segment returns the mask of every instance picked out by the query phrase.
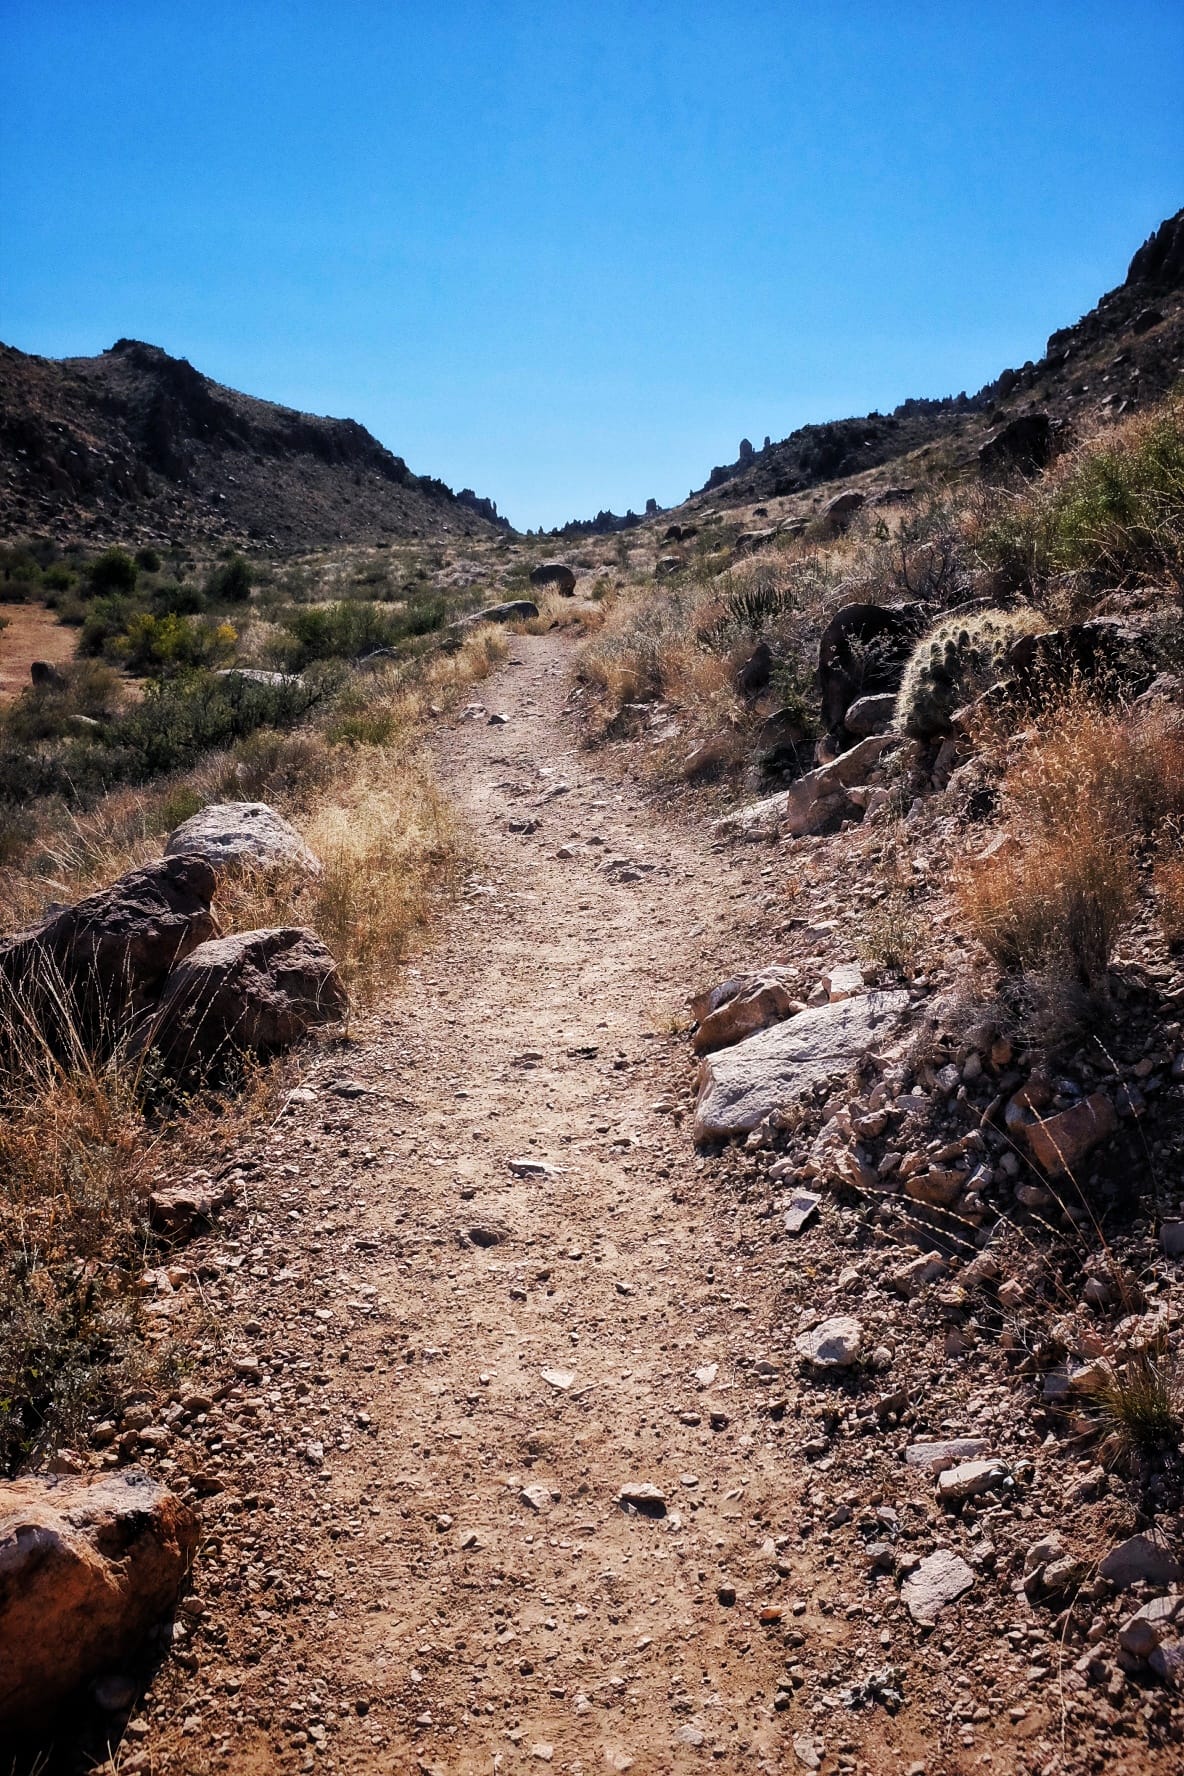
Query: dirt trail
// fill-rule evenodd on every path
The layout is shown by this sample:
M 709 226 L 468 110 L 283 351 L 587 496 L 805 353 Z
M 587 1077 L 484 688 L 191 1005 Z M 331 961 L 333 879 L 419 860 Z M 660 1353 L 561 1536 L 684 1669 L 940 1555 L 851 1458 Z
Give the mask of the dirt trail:
M 199 1675 L 166 1675 L 144 1747 L 155 1769 L 529 1770 L 548 1760 L 561 1770 L 697 1768 L 712 1753 L 729 1768 L 784 1769 L 800 1721 L 773 1710 L 798 1584 L 775 1566 L 800 1483 L 789 1439 L 767 1418 L 759 1429 L 731 1359 L 738 1342 L 760 1358 L 762 1303 L 748 1302 L 689 1138 L 684 1051 L 669 1025 L 737 922 L 738 867 L 597 773 L 564 721 L 568 651 L 552 637 L 519 639 L 483 701 L 504 726 L 474 710 L 441 743 L 440 772 L 472 824 L 482 860 L 446 939 L 348 1066 L 350 1098 L 332 1093 L 341 1062 L 323 1065 L 261 1155 L 226 1333 L 246 1364 L 242 1383 L 209 1416 L 212 1539 L 197 1576 Z M 661 1520 L 623 1510 L 617 1496 L 633 1481 L 660 1486 L 668 1507 Z M 762 1605 L 784 1604 L 784 1624 L 760 1624 Z M 552 1168 L 518 1177 L 515 1159 Z
M 989 1756 L 996 1771 L 1058 1769 L 1057 1657 L 1044 1630 L 987 1583 L 931 1637 L 909 1621 L 893 1583 L 872 1584 L 863 1547 L 879 1506 L 917 1547 L 957 1545 L 989 1573 L 995 1552 L 896 1465 L 897 1438 L 868 1422 L 831 1446 L 835 1392 L 797 1377 L 792 1335 L 835 1291 L 860 1300 L 870 1339 L 898 1338 L 909 1311 L 862 1283 L 852 1224 L 831 1209 L 813 1238 L 786 1244 L 759 1157 L 703 1160 L 690 1143 L 688 1046 L 672 1029 L 691 987 L 765 953 L 779 917 L 763 852 L 711 850 L 706 834 L 667 822 L 580 746 L 567 706 L 569 649 L 556 635 L 519 639 L 479 705 L 442 725 L 437 748 L 441 777 L 471 826 L 476 865 L 445 937 L 354 1047 L 319 1059 L 271 1133 L 244 1155 L 241 1220 L 203 1243 L 221 1350 L 237 1359 L 238 1382 L 218 1400 L 190 1402 L 160 1466 L 204 1492 L 208 1535 L 174 1648 L 123 1745 L 123 1772 L 391 1771 L 491 1772 L 703 1769 L 837 1772 L 970 1771 Z M 991 1416 L 994 1366 L 933 1354 L 942 1333 L 917 1327 L 933 1375 L 928 1423 L 961 1432 Z M 1002 1515 L 1024 1546 L 1058 1507 L 1048 1491 Z M 873 1686 L 903 1682 L 908 1704 L 898 1716 L 850 1697 L 871 1674 Z M 659 1487 L 667 1509 L 657 1518 L 622 1508 L 620 1492 L 632 1483 Z M 841 954 L 836 925 L 795 923 Z M 862 891 L 850 868 L 851 916 Z

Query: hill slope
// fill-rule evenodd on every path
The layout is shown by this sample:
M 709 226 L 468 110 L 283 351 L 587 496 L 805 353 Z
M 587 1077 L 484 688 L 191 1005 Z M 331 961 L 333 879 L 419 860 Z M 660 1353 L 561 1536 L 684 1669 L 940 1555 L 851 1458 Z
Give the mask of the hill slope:
M 493 534 L 501 522 L 492 503 L 415 474 L 355 421 L 314 417 L 230 390 L 201 375 L 188 362 L 142 342 L 121 340 L 99 357 L 51 360 L 0 346 L 0 536 L 52 533 L 56 540 L 242 542 L 282 549 L 400 537 Z
M 1107 294 L 1078 322 L 1051 335 L 1043 359 L 1007 370 L 977 393 L 936 400 L 907 400 L 889 415 L 874 414 L 804 427 L 758 451 L 743 443 L 737 461 L 716 468 L 690 502 L 709 494 L 739 502 L 778 497 L 885 464 L 921 449 L 948 446 L 954 454 L 970 456 L 991 429 L 1019 413 L 1039 410 L 1066 421 L 1102 416 L 1115 417 L 1160 398 L 1184 370 L 1184 213 L 1183 209 L 1164 222 L 1135 255 L 1123 284 Z

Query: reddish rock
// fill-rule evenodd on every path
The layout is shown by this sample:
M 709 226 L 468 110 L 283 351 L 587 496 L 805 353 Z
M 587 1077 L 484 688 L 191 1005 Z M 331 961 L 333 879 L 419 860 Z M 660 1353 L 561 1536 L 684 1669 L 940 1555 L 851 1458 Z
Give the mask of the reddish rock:
M 172 1609 L 198 1543 L 198 1520 L 192 1510 L 145 1473 L 128 1470 L 96 1480 L 63 1476 L 25 1479 L 0 1486 L 0 1724 L 10 1729 L 35 1729 L 57 1704 L 90 1678 L 116 1667 Z

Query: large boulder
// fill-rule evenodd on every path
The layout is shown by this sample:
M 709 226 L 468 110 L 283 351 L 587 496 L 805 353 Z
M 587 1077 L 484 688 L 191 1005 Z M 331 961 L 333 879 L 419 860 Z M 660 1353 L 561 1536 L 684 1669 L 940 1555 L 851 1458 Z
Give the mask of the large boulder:
M 820 519 L 835 531 L 843 530 L 866 502 L 866 496 L 862 491 L 855 489 L 847 489 L 836 494 L 823 505 L 819 514 Z
M 150 1476 L 133 1469 L 96 1479 L 69 1477 L 32 1478 L 0 1485 L 0 1727 L 28 1731 L 49 1720 L 55 1707 L 90 1678 L 116 1668 L 172 1610 L 198 1542 L 198 1521 L 194 1512 Z
M 533 587 L 542 589 L 553 588 L 563 596 L 573 596 L 576 588 L 576 576 L 573 570 L 567 563 L 552 560 L 537 564 L 530 572 L 530 582 Z
M 54 1045 L 80 1035 L 89 1039 L 99 1032 L 113 1038 L 126 1018 L 153 1002 L 167 974 L 180 960 L 221 930 L 210 906 L 217 878 L 211 864 L 200 856 L 174 856 L 127 873 L 108 888 L 54 913 L 38 927 L 0 942 L 0 981 L 34 1018 Z
M 331 953 L 313 932 L 298 927 L 239 932 L 201 945 L 173 970 L 157 1006 L 136 1033 L 136 1052 L 153 1051 L 168 1074 L 175 1077 L 217 1071 L 235 1054 L 246 1052 L 265 1055 L 282 1050 L 303 1037 L 310 1028 L 339 1020 L 348 1010 L 348 996 Z
M 978 452 L 979 469 L 986 477 L 999 477 L 1014 471 L 1025 474 L 1033 474 L 1045 468 L 1052 458 L 1055 441 L 1055 432 L 1052 420 L 1045 412 L 1015 416 L 984 441 Z
M 824 725 L 831 734 L 840 735 L 848 708 L 855 702 L 867 696 L 898 690 L 905 666 L 925 623 L 924 607 L 917 603 L 887 607 L 858 601 L 842 607 L 829 621 L 820 639 L 818 673 Z
M 804 1012 L 710 1056 L 702 1063 L 695 1119 L 695 1139 L 702 1144 L 747 1134 L 774 1111 L 801 1100 L 818 1085 L 836 1082 L 854 1070 L 873 1049 L 893 1038 L 910 1003 L 906 991 L 878 991 Z
M 244 869 L 267 871 L 292 869 L 319 876 L 322 866 L 296 830 L 266 803 L 232 802 L 207 805 L 176 828 L 166 841 L 165 856 L 184 855 L 204 857 L 219 874 Z

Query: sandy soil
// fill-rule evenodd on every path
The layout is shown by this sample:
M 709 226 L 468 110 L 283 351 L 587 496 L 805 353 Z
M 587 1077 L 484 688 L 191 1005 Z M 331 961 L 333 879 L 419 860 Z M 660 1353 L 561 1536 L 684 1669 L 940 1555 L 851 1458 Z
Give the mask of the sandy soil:
M 74 658 L 79 630 L 59 624 L 54 613 L 39 605 L 19 603 L 0 603 L 0 701 L 7 701 L 29 685 L 29 666 L 33 660 L 42 660 L 61 666 Z
M 445 940 L 413 969 L 408 991 L 347 1048 L 320 1059 L 268 1139 L 242 1155 L 244 1224 L 203 1242 L 217 1340 L 238 1360 L 238 1383 L 217 1402 L 196 1400 L 163 1468 L 197 1485 L 209 1531 L 169 1661 L 127 1732 L 120 1770 L 438 1772 L 753 1770 L 902 1771 L 1059 1768 L 1060 1720 L 1035 1653 L 1014 1642 L 977 1659 L 978 1627 L 1015 1606 L 986 1595 L 947 1613 L 933 1636 L 910 1622 L 890 1581 L 873 1588 L 841 1503 L 907 1502 L 872 1483 L 863 1442 L 842 1463 L 800 1450 L 818 1408 L 795 1374 L 789 1326 L 811 1299 L 811 1266 L 768 1232 L 768 1191 L 732 1193 L 690 1143 L 687 1043 L 672 1032 L 690 989 L 752 954 L 765 921 L 759 860 L 664 822 L 630 787 L 601 774 L 565 714 L 567 651 L 559 637 L 521 638 L 479 705 L 441 732 L 440 773 L 473 826 L 475 867 Z M 891 1664 L 905 1670 L 906 1708 L 852 1710 L 839 1689 Z M 622 1487 L 659 1487 L 666 1513 L 656 1518 L 622 1507 Z

